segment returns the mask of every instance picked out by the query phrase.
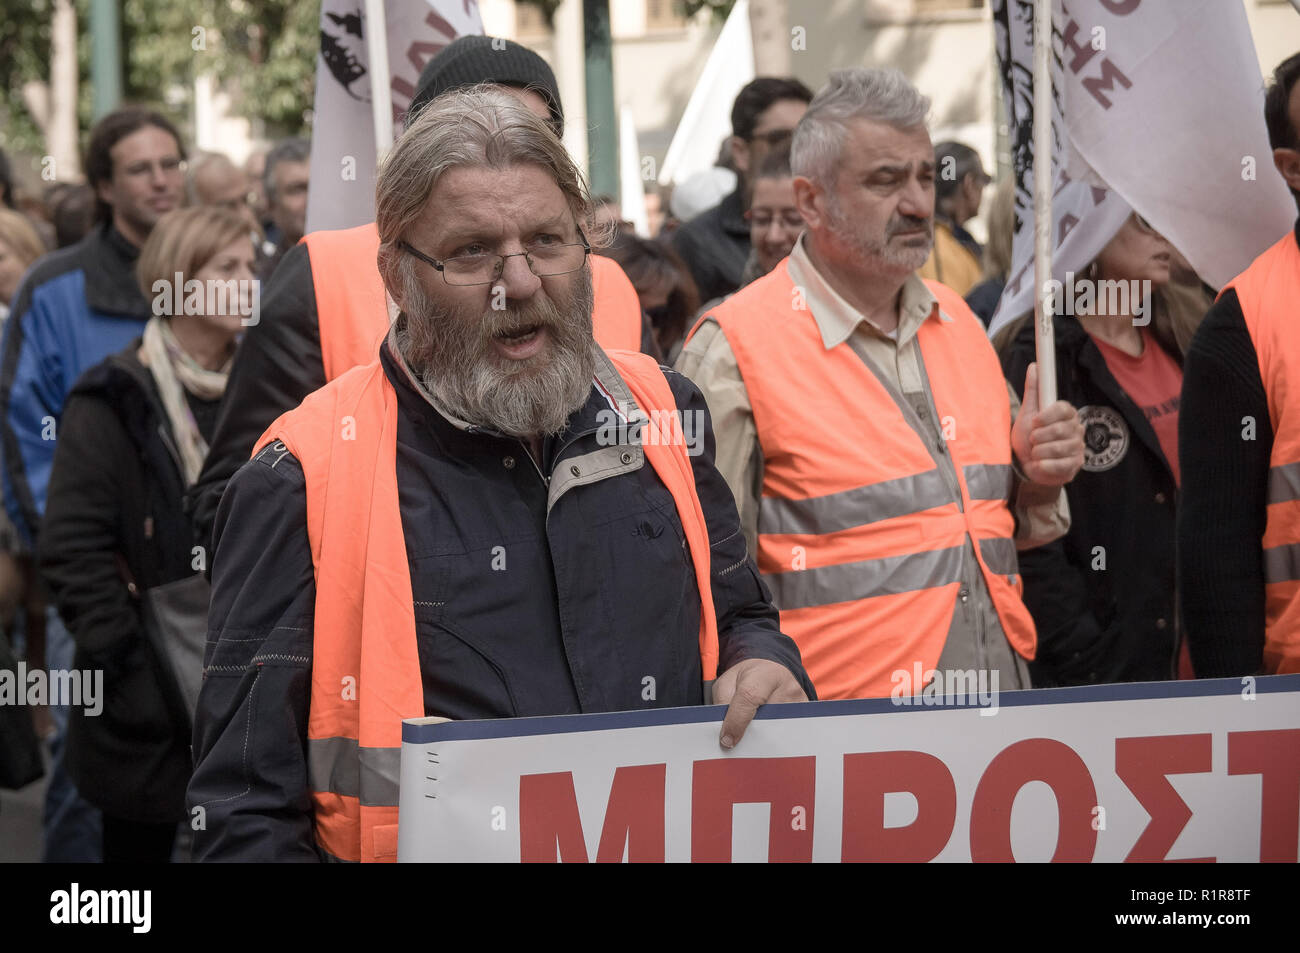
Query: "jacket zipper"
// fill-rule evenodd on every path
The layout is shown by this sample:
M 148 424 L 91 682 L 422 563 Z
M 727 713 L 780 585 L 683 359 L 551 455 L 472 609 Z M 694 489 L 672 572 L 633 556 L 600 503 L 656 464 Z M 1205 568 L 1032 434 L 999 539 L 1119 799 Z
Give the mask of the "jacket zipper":
M 539 477 L 548 488 L 551 480 L 542 473 L 536 461 L 533 457 L 530 450 L 522 439 L 516 438 L 522 450 L 525 457 L 529 460 Z

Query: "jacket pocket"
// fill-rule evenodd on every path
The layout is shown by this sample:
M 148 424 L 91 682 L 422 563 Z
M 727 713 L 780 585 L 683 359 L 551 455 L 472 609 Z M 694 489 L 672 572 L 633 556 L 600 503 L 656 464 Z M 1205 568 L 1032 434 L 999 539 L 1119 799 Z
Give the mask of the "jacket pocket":
M 458 629 L 446 623 L 441 607 L 416 603 L 415 610 L 416 634 L 426 716 L 434 715 L 460 720 L 518 716 L 518 706 L 504 667 L 497 662 L 484 647 Z

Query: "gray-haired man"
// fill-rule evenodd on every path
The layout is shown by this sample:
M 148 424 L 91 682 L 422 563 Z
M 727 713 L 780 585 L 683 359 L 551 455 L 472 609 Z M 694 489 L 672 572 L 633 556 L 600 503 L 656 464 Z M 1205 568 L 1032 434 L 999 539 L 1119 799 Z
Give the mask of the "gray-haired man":
M 1036 646 L 1034 627 L 1020 596 L 1016 548 L 1044 543 L 1066 531 L 1058 490 L 1082 465 L 1082 431 L 1073 408 L 1061 401 L 1041 411 L 1032 395 L 1019 408 L 977 318 L 951 289 L 916 276 L 933 241 L 935 155 L 925 123 L 929 103 L 897 70 L 835 70 L 796 128 L 792 144 L 795 202 L 808 227 L 786 261 L 709 312 L 676 363 L 706 394 L 718 436 L 718 466 L 735 494 L 748 543 L 822 698 L 917 695 L 939 670 L 984 673 L 979 683 L 1028 688 L 1026 665 Z M 1036 370 L 1031 367 L 1026 394 L 1035 395 Z

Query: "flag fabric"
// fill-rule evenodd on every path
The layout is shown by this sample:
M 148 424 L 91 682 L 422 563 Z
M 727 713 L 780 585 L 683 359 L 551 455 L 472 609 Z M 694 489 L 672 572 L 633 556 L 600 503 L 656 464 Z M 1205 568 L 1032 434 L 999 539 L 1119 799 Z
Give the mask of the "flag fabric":
M 749 0 L 737 0 L 727 18 L 687 104 L 667 151 L 658 179 L 661 185 L 677 184 L 715 165 L 723 138 L 729 134 L 731 127 L 730 114 L 735 98 L 743 87 L 755 78 L 753 46 L 749 17 Z
M 1170 241 L 1208 284 L 1221 288 L 1292 227 L 1294 206 L 1287 188 L 1273 169 L 1263 116 L 1264 85 L 1244 8 L 1240 0 L 1184 0 L 1177 4 L 1140 0 L 1055 0 L 1053 14 L 1054 278 L 1065 283 L 1067 271 L 1081 275 L 1134 209 Z M 1033 309 L 1032 0 L 992 0 L 996 47 L 1006 103 L 1016 189 L 1012 269 L 989 333 Z
M 645 202 L 645 195 L 641 172 L 641 157 L 633 113 L 629 106 L 623 105 L 620 110 L 620 157 L 619 161 L 620 175 L 620 205 L 623 219 L 631 222 L 637 235 L 646 238 L 650 237 Z
M 377 167 L 370 90 L 373 77 L 369 74 L 364 0 L 322 0 L 320 23 L 321 50 L 318 57 L 313 119 L 310 186 L 308 196 L 307 231 L 353 227 L 373 220 L 374 179 Z M 394 127 L 399 130 L 422 69 L 429 60 L 458 36 L 484 32 L 476 0 L 385 0 Z

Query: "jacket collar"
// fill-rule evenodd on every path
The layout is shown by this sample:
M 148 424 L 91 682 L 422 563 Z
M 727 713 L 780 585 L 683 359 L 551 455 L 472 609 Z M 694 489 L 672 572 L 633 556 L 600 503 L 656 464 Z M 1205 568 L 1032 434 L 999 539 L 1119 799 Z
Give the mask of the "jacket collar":
M 140 251 L 109 223 L 104 223 L 90 232 L 80 243 L 80 259 L 83 271 L 86 301 L 89 308 L 100 313 L 147 318 L 150 312 L 149 305 L 137 282 L 135 268 Z

